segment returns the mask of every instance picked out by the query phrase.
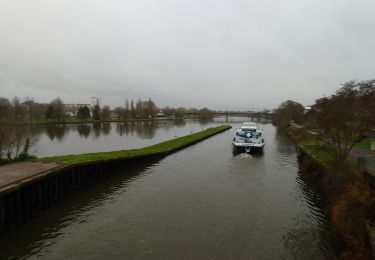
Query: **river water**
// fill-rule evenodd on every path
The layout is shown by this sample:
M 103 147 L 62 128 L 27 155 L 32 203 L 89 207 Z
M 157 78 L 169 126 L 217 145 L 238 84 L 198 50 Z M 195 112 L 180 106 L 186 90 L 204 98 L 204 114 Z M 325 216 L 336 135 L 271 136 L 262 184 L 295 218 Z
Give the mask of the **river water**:
M 32 145 L 29 153 L 38 157 L 45 157 L 59 155 L 75 154 L 119 150 L 138 148 L 147 146 L 192 133 L 200 131 L 209 127 L 215 126 L 225 121 L 225 117 L 219 117 L 215 118 L 209 117 L 192 120 L 175 120 L 149 121 L 110 123 L 64 124 L 45 124 L 23 125 L 4 126 L 0 129 L 11 139 L 18 136 L 28 137 L 31 141 Z M 237 121 L 240 118 L 230 118 Z
M 65 198 L 27 222 L 0 236 L 0 259 L 201 259 L 333 259 L 338 254 L 330 230 L 330 225 L 322 210 L 325 201 L 304 179 L 300 172 L 294 145 L 285 135 L 276 131 L 275 127 L 270 124 L 259 124 L 263 129 L 266 142 L 263 154 L 253 155 L 234 154 L 232 150 L 231 143 L 234 130 L 240 124 L 234 123 L 232 129 L 154 162 L 141 166 L 78 191 Z

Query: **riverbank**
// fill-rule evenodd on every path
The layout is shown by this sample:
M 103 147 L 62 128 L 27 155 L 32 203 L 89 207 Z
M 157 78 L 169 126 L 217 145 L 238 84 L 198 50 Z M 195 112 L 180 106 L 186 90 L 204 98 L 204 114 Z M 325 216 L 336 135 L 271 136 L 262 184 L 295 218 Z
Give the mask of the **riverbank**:
M 300 167 L 304 168 L 308 178 L 312 180 L 319 186 L 321 191 L 329 200 L 327 211 L 331 217 L 331 221 L 338 231 L 346 241 L 346 249 L 342 254 L 343 259 L 356 259 L 374 256 L 372 241 L 374 241 L 375 235 L 371 228 L 373 221 L 373 212 L 375 208 L 375 192 L 371 174 L 358 165 L 352 157 L 348 157 L 346 161 L 342 162 L 335 161 L 331 154 L 327 152 L 326 147 L 318 137 L 316 131 L 308 129 L 301 125 L 291 124 L 287 130 L 288 135 L 295 143 L 297 149 L 298 159 L 300 163 Z
M 209 128 L 200 132 L 174 139 L 144 148 L 138 149 L 108 152 L 76 155 L 60 156 L 44 158 L 27 162 L 11 164 L 0 167 L 0 232 L 10 228 L 12 225 L 20 223 L 37 212 L 51 205 L 67 194 L 90 183 L 111 175 L 119 173 L 131 167 L 160 159 L 167 155 L 227 130 L 232 127 L 228 125 L 223 125 L 217 127 Z
M 154 145 L 138 149 L 127 150 L 106 152 L 92 153 L 83 154 L 77 155 L 69 155 L 40 158 L 39 161 L 54 162 L 69 164 L 81 164 L 114 160 L 131 158 L 138 157 L 143 157 L 157 155 L 162 155 L 170 153 L 186 147 L 200 141 L 231 128 L 232 127 L 228 125 L 218 126 L 220 127 L 209 128 L 200 132 L 185 136 L 177 138 Z

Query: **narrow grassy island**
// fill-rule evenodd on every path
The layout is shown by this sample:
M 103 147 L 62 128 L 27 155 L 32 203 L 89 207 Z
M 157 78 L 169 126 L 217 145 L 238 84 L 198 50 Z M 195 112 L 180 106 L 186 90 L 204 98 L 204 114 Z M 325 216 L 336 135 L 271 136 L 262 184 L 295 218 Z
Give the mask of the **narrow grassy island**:
M 114 160 L 131 158 L 140 157 L 146 157 L 156 155 L 164 155 L 178 150 L 186 147 L 200 141 L 231 128 L 231 125 L 223 125 L 217 127 L 209 128 L 200 132 L 177 138 L 173 139 L 157 144 L 147 147 L 136 149 L 115 151 L 83 154 L 75 155 L 56 156 L 52 157 L 40 158 L 39 160 L 43 161 L 54 162 L 58 162 L 68 164 L 85 164 L 95 162 L 109 161 Z

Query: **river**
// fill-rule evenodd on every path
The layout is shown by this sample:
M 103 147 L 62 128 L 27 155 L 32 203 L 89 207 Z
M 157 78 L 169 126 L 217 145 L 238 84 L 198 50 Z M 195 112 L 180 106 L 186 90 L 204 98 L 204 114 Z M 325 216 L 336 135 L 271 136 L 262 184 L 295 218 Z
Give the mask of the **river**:
M 324 200 L 311 185 L 306 182 L 300 172 L 294 145 L 285 134 L 277 132 L 275 127 L 270 124 L 259 124 L 263 129 L 266 142 L 263 154 L 245 156 L 233 153 L 231 143 L 234 130 L 240 124 L 234 123 L 232 129 L 152 163 L 141 166 L 73 193 L 25 223 L 0 236 L 0 259 L 204 259 L 332 259 L 337 257 L 338 252 L 330 228 L 330 224 L 323 212 Z
M 73 124 L 48 124 L 16 125 L 2 126 L 1 129 L 9 139 L 14 139 L 18 137 L 30 138 L 32 144 L 29 153 L 38 157 L 45 157 L 59 155 L 75 154 L 130 149 L 144 147 L 181 136 L 200 131 L 209 127 L 215 126 L 225 121 L 225 117 L 203 117 L 203 118 L 192 120 L 171 120 L 149 121 L 101 123 Z M 240 118 L 230 118 L 237 121 Z

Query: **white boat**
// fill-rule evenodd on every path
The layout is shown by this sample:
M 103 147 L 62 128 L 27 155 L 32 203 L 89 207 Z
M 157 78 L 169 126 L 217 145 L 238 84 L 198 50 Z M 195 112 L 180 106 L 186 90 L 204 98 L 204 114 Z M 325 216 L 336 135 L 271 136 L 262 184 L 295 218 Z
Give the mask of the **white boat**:
M 250 122 L 244 122 L 241 127 L 235 131 L 235 135 L 232 143 L 234 148 L 239 149 L 243 149 L 247 152 L 260 151 L 262 151 L 265 144 L 265 142 L 263 136 L 263 131 L 258 127 L 256 123 Z

